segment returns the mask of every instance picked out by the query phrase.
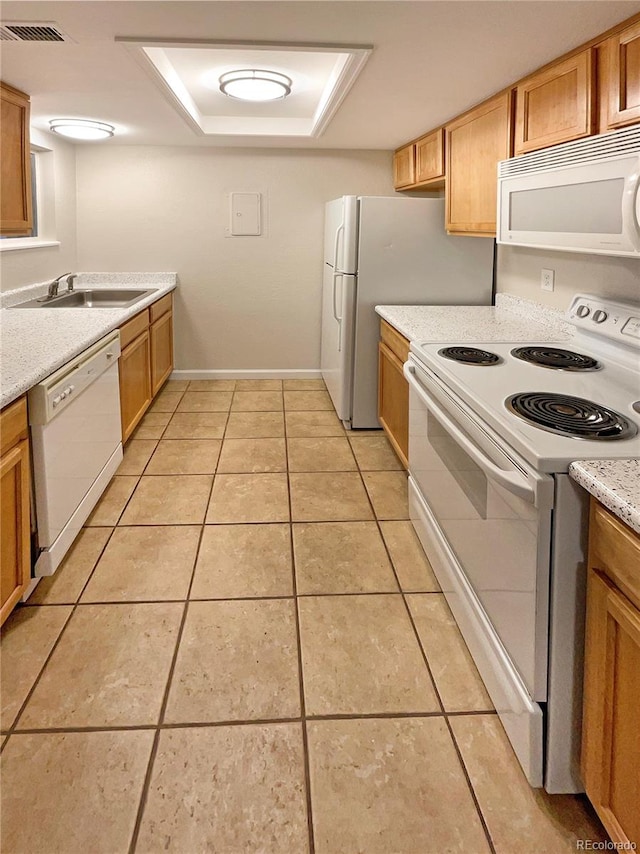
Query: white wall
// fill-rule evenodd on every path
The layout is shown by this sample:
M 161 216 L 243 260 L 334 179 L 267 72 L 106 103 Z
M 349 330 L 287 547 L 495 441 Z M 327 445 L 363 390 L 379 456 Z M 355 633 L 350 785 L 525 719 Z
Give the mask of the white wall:
M 369 151 L 322 151 L 79 146 L 77 156 L 79 270 L 178 271 L 180 283 L 176 296 L 176 369 L 317 369 L 319 365 L 324 202 L 344 194 L 392 195 L 391 152 Z M 226 238 L 223 232 L 228 223 L 228 194 L 231 190 L 262 192 L 265 203 L 265 232 L 262 237 Z
M 4 291 L 46 280 L 77 268 L 76 229 L 76 148 L 59 137 L 32 129 L 31 140 L 34 145 L 48 149 L 40 161 L 44 172 L 42 184 L 45 190 L 40 212 L 41 225 L 45 227 L 42 238 L 59 240 L 59 246 L 4 251 L 0 252 L 0 289 Z
M 509 293 L 566 310 L 574 293 L 594 293 L 612 298 L 640 301 L 640 260 L 619 258 L 590 254 L 578 254 L 512 247 L 498 246 L 497 283 L 498 292 Z M 541 268 L 555 270 L 555 290 L 551 293 L 540 289 Z

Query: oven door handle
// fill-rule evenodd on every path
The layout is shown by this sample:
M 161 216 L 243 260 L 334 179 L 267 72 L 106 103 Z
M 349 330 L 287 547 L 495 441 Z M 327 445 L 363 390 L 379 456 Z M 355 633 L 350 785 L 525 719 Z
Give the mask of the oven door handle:
M 450 417 L 440 408 L 426 392 L 415 376 L 415 367 L 408 362 L 403 365 L 403 372 L 410 385 L 444 428 L 454 437 L 456 441 L 469 455 L 478 466 L 488 475 L 511 493 L 534 505 L 536 497 L 536 491 L 527 480 L 525 476 L 514 472 L 507 472 L 501 469 L 482 453 L 480 449 L 471 441 Z

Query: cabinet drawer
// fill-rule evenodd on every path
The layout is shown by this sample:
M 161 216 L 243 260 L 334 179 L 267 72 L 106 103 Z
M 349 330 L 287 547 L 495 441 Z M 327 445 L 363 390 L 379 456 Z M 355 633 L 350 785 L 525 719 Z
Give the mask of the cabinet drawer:
M 16 444 L 23 438 L 27 438 L 28 432 L 27 411 L 26 396 L 23 397 L 3 409 L 0 415 L 0 453 L 3 454 Z
M 150 322 L 153 323 L 163 315 L 172 309 L 172 294 L 168 294 L 150 306 Z
M 590 537 L 590 551 L 589 562 L 591 566 L 607 575 L 635 605 L 640 609 L 640 537 L 596 500 L 591 499 Z
M 122 350 L 142 333 L 149 325 L 149 309 L 145 309 L 134 317 L 120 328 L 120 345 Z
M 381 320 L 381 339 L 394 354 L 403 363 L 407 360 L 409 352 L 409 341 L 384 320 Z

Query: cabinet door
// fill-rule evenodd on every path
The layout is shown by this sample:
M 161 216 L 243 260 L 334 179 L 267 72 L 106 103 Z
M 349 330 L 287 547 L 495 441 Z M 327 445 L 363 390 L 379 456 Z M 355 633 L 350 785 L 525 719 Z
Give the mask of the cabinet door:
M 120 395 L 122 428 L 122 435 L 123 443 L 129 437 L 149 406 L 151 401 L 150 338 L 148 329 L 141 334 L 122 351 L 119 363 Z
M 378 418 L 390 441 L 404 466 L 408 468 L 409 403 L 409 387 L 402 370 L 403 364 L 400 360 L 382 340 L 379 344 L 379 355 Z
M 449 232 L 481 236 L 495 236 L 496 231 L 497 187 L 497 162 L 511 156 L 512 140 L 512 93 L 508 91 L 493 98 L 446 126 L 446 227 Z
M 24 439 L 4 454 L 0 461 L 1 514 L 0 531 L 1 548 L 0 567 L 0 624 L 3 623 L 19 600 L 30 578 L 29 451 L 28 441 Z
M 445 171 L 444 154 L 444 128 L 440 128 L 420 138 L 415 145 L 415 153 L 416 169 L 415 180 L 417 184 L 436 181 L 444 178 Z
M 588 49 L 568 59 L 529 77 L 518 86 L 516 92 L 516 125 L 514 149 L 516 155 L 590 135 L 593 131 L 595 116 L 595 89 L 594 80 L 595 66 L 592 49 Z
M 173 369 L 173 337 L 172 312 L 169 311 L 152 324 L 150 328 L 151 364 L 151 392 L 154 397 L 163 384 L 169 377 Z
M 608 40 L 608 63 L 609 67 L 608 96 L 609 103 L 608 120 L 608 128 L 615 128 L 640 121 L 640 22 L 637 22 Z M 602 93 L 605 98 L 607 93 Z
M 413 143 L 405 146 L 394 153 L 393 163 L 394 183 L 394 187 L 397 189 L 410 186 L 415 183 L 415 147 Z
M 640 692 L 640 612 L 607 578 L 590 568 L 588 581 L 582 759 L 582 769 L 586 792 L 609 834 L 614 842 L 640 844 L 640 714 L 638 703 Z
M 29 126 L 30 102 L 27 95 L 4 84 L 0 84 L 0 96 L 1 112 L 0 123 L 1 173 L 0 177 L 2 189 L 0 196 L 0 235 L 5 236 L 29 236 L 33 224 L 30 155 Z

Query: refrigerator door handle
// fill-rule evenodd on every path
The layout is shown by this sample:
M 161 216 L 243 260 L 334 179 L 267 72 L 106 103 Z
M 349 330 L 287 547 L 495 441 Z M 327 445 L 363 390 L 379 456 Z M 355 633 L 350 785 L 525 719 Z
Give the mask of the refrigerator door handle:
M 336 284 L 338 278 L 342 278 L 343 274 L 339 272 L 334 271 L 332 275 L 333 281 L 333 294 L 332 292 L 333 313 L 335 320 L 340 324 L 342 321 L 342 317 L 337 314 L 336 303 L 336 299 L 337 289 Z
M 334 247 L 334 257 L 333 272 L 332 276 L 333 280 L 332 285 L 332 309 L 335 320 L 340 324 L 343 319 L 337 314 L 336 305 L 336 284 L 337 278 L 342 276 L 342 274 L 339 270 L 338 261 L 338 253 L 340 236 L 344 231 L 344 222 L 339 225 L 336 231 Z

